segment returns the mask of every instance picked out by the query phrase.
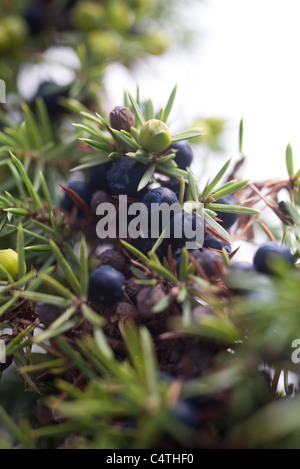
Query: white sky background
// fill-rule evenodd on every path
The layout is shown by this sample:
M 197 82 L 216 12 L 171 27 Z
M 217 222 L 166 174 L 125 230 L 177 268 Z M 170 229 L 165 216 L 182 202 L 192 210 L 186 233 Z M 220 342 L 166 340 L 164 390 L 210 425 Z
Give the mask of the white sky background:
M 123 89 L 128 89 L 133 93 L 138 82 L 145 98 L 152 97 L 158 108 L 164 104 L 174 84 L 179 84 L 174 110 L 171 115 L 171 129 L 181 130 L 192 124 L 194 119 L 200 116 L 218 115 L 228 120 L 227 131 L 225 135 L 225 153 L 211 163 L 217 168 L 230 156 L 237 157 L 238 145 L 238 129 L 240 118 L 244 118 L 244 151 L 247 156 L 247 164 L 244 170 L 243 177 L 259 180 L 273 177 L 277 178 L 286 177 L 285 160 L 285 146 L 290 142 L 292 146 L 296 168 L 300 168 L 300 29 L 299 24 L 300 4 L 299 0 L 203 0 L 196 3 L 197 7 L 192 9 L 184 8 L 184 14 L 189 25 L 196 28 L 200 32 L 193 50 L 187 51 L 170 51 L 162 57 L 153 57 L 136 66 L 133 73 L 129 73 L 117 65 L 111 67 L 106 80 L 111 105 L 123 104 Z M 197 173 L 201 172 L 201 162 L 198 158 Z

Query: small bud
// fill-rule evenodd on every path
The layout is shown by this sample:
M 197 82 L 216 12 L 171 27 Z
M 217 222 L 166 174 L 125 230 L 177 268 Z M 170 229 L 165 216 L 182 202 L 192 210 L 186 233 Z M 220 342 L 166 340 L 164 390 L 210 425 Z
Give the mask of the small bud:
M 151 119 L 145 123 L 142 127 L 140 131 L 140 143 L 144 149 L 150 152 L 161 152 L 170 146 L 172 137 L 171 133 L 166 124 L 159 120 L 155 119 Z
M 135 119 L 133 114 L 128 108 L 121 106 L 117 106 L 111 111 L 110 116 L 110 123 L 112 128 L 120 131 L 124 130 L 130 133 L 131 127 L 135 125 Z

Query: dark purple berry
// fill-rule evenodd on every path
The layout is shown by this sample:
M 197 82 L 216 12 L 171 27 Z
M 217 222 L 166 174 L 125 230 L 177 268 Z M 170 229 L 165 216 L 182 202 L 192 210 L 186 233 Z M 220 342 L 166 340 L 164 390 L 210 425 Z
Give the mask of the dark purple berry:
M 108 161 L 108 163 L 101 164 L 90 168 L 89 171 L 89 175 L 90 183 L 94 190 L 101 190 L 108 191 L 109 189 L 107 179 L 107 173 L 108 171 L 111 167 L 112 163 Z
M 205 227 L 205 223 L 201 217 L 195 213 L 179 212 L 172 217 L 170 221 L 170 243 L 174 249 L 176 248 L 185 246 L 187 242 L 192 242 L 196 241 L 196 238 L 199 239 L 200 244 L 204 240 Z
M 117 202 L 111 195 L 106 192 L 102 190 L 96 190 L 92 195 L 90 203 L 90 207 L 94 215 L 95 214 L 99 205 L 104 203 L 108 203 L 116 205 L 118 203 Z
M 232 250 L 232 248 L 230 244 L 223 241 L 215 237 L 209 233 L 206 233 L 204 239 L 203 247 L 211 248 L 214 249 L 222 251 L 223 247 L 229 254 Z
M 203 251 L 199 250 L 193 250 L 193 255 L 200 265 L 208 277 L 219 276 L 222 274 L 223 262 L 223 258 L 221 253 L 208 249 L 204 249 Z
M 159 238 L 143 238 L 141 237 L 137 239 L 137 247 L 142 253 L 147 255 L 149 251 L 153 248 L 158 239 Z M 169 239 L 164 239 L 158 247 L 155 252 L 159 259 L 162 260 L 164 256 L 168 255 L 167 254 L 168 244 Z
M 124 296 L 124 277 L 119 271 L 108 265 L 102 265 L 90 273 L 89 277 L 88 296 L 88 300 L 97 303 L 101 304 L 105 306 L 111 306 L 122 300 Z
M 157 208 L 152 205 L 153 204 L 160 204 L 165 203 L 169 205 L 170 206 L 175 203 L 178 203 L 178 198 L 174 192 L 168 188 L 166 187 L 158 187 L 145 194 L 141 200 L 141 203 L 145 204 L 149 213 L 150 212 Z
M 255 267 L 258 272 L 270 274 L 273 273 L 272 267 L 272 263 L 278 261 L 285 261 L 289 265 L 293 266 L 295 261 L 293 254 L 290 251 L 289 247 L 285 244 L 279 245 L 273 242 L 268 242 L 259 248 L 256 253 L 253 260 Z
M 108 185 L 110 192 L 114 195 L 126 195 L 132 198 L 139 198 L 143 196 L 147 189 L 146 187 L 138 192 L 139 183 L 147 168 L 148 167 L 127 156 L 124 157 L 112 163 L 111 167 L 107 173 L 107 179 Z
M 148 213 L 148 224 L 149 236 L 159 236 L 163 230 L 164 220 L 163 214 L 164 206 L 161 204 L 166 204 L 171 207 L 174 204 L 178 204 L 178 199 L 175 193 L 169 189 L 165 187 L 158 187 L 147 193 L 142 197 L 141 202 L 146 208 L 145 213 Z
M 63 112 L 67 112 L 65 108 L 59 102 L 60 98 L 69 96 L 70 85 L 64 86 L 60 86 L 54 82 L 48 81 L 43 81 L 39 86 L 35 96 L 34 100 L 40 97 L 44 102 L 48 112 L 51 117 L 55 117 Z
M 172 256 L 175 261 L 177 274 L 179 274 L 180 268 L 181 258 L 182 250 L 180 249 L 174 253 L 173 254 Z M 196 258 L 197 258 L 199 254 L 200 256 L 201 250 L 197 249 L 190 249 L 192 250 L 188 250 L 188 253 L 192 255 Z M 188 262 L 190 262 L 190 259 L 188 259 Z
M 207 249 L 192 249 L 188 250 L 188 254 L 193 256 L 195 260 L 199 263 L 205 274 L 209 277 L 216 276 L 220 276 L 222 272 L 223 265 L 222 254 L 218 252 Z M 176 270 L 178 274 L 180 270 L 181 254 L 181 249 L 173 254 L 173 259 L 175 259 L 176 265 Z
M 190 166 L 193 160 L 193 152 L 191 147 L 188 142 L 179 141 L 179 142 L 172 143 L 172 145 L 168 148 L 173 151 L 173 149 L 176 155 L 174 159 L 177 164 L 178 168 L 185 170 L 186 170 L 186 168 Z
M 219 211 L 215 211 L 217 215 L 217 217 L 222 221 L 218 221 L 218 223 L 224 227 L 225 229 L 229 229 L 237 220 L 239 215 L 236 213 L 227 213 Z M 219 199 L 214 202 L 218 204 L 229 205 L 238 205 L 238 201 L 234 195 L 231 194 L 224 197 Z
M 71 181 L 67 187 L 73 191 L 89 206 L 92 196 L 92 189 L 90 185 L 84 181 Z M 67 192 L 65 192 L 63 198 L 61 202 L 61 207 L 67 212 L 71 213 L 75 205 L 75 203 Z M 77 207 L 77 213 L 80 218 L 82 218 L 85 216 L 82 210 Z
M 171 190 L 179 197 L 180 193 L 180 180 L 176 178 L 171 177 L 165 186 L 169 188 Z M 188 188 L 188 184 L 189 183 L 185 182 L 184 201 L 186 201 L 186 199 Z

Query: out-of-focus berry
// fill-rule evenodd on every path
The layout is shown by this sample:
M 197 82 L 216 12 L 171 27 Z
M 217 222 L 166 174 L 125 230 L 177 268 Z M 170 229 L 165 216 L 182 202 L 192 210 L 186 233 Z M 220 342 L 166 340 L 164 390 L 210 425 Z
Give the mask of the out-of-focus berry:
M 136 301 L 137 309 L 141 317 L 145 319 L 150 319 L 153 315 L 153 309 L 156 304 L 165 296 L 164 292 L 158 287 L 145 287 L 137 294 Z
M 112 31 L 98 30 L 89 32 L 87 39 L 87 47 L 91 61 L 95 63 L 102 61 L 106 59 L 115 57 L 117 54 L 121 43 L 120 40 L 120 36 L 116 32 Z
M 74 181 L 70 182 L 67 187 L 77 194 L 89 207 L 92 195 L 92 190 L 90 185 L 84 181 L 78 180 L 80 181 Z M 75 203 L 69 194 L 65 192 L 61 202 L 61 207 L 67 212 L 71 213 L 75 204 Z M 77 213 L 80 218 L 84 218 L 84 213 L 81 209 L 77 208 Z
M 89 301 L 101 304 L 105 306 L 111 306 L 118 302 L 122 300 L 124 296 L 124 277 L 119 271 L 108 265 L 102 265 L 90 273 L 89 278 L 88 297 Z
M 204 239 L 203 247 L 204 246 L 205 247 L 214 249 L 222 251 L 223 247 L 229 254 L 232 250 L 232 248 L 230 244 L 217 238 L 211 234 L 210 233 L 206 233 Z
M 170 151 L 174 151 L 176 155 L 174 159 L 174 160 L 177 164 L 178 168 L 185 170 L 186 170 L 186 168 L 190 166 L 193 160 L 193 152 L 191 147 L 189 143 L 187 142 L 183 142 L 179 141 L 179 142 L 172 143 L 170 147 Z
M 80 31 L 91 31 L 99 29 L 105 22 L 105 8 L 98 3 L 91 1 L 81 1 L 76 4 L 72 10 L 71 15 L 71 21 L 74 28 Z
M 217 215 L 217 217 L 222 221 L 218 221 L 218 223 L 224 227 L 225 229 L 229 229 L 237 220 L 239 215 L 236 213 L 230 213 L 218 211 L 215 211 Z M 234 195 L 230 194 L 230 195 L 225 196 L 222 198 L 218 199 L 215 203 L 219 204 L 230 205 L 238 205 L 238 201 Z
M 295 261 L 293 255 L 290 250 L 288 246 L 284 244 L 278 245 L 273 242 L 268 242 L 262 246 L 257 250 L 253 260 L 256 270 L 262 273 L 266 273 L 268 274 L 273 273 L 272 267 L 272 263 L 278 261 L 284 261 L 288 265 L 293 266 Z

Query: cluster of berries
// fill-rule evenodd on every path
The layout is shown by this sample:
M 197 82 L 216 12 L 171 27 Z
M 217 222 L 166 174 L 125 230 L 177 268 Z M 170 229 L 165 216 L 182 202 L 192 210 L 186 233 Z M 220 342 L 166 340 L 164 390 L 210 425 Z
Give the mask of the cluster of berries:
M 129 203 L 139 201 L 146 207 L 150 223 L 153 210 L 157 210 L 163 204 L 171 205 L 178 203 L 180 188 L 180 180 L 172 177 L 153 188 L 149 185 L 138 191 L 138 187 L 145 170 L 145 165 L 129 156 L 123 156 L 122 158 L 89 168 L 88 181 L 71 181 L 67 188 L 77 194 L 94 216 L 98 205 L 102 202 L 116 203 L 118 196 L 127 195 Z M 134 279 L 126 265 L 126 259 L 117 247 L 102 253 L 100 266 L 90 273 L 89 282 L 89 300 L 104 306 L 111 306 L 126 302 L 126 298 L 134 302 L 139 313 L 144 317 L 151 317 L 151 308 L 161 299 L 162 291 L 156 287 L 132 288 Z M 168 128 L 160 121 L 153 119 L 144 124 L 140 133 L 140 143 L 150 152 L 161 151 L 165 154 L 174 153 L 177 167 L 185 170 L 193 161 L 193 150 L 187 141 L 172 143 Z M 223 265 L 222 249 L 230 255 L 232 246 L 207 227 L 203 221 L 204 238 L 202 246 L 189 252 L 189 263 L 192 255 L 200 265 L 208 278 L 218 275 L 223 271 L 218 266 Z M 185 235 L 186 213 L 183 211 L 170 218 L 170 237 L 163 240 L 156 248 L 156 254 L 161 261 L 168 258 L 170 253 L 175 262 L 177 275 L 179 272 L 182 250 L 188 240 Z M 279 246 L 274 243 L 269 243 L 259 248 L 254 258 L 254 265 L 245 267 L 233 264 L 233 269 L 255 269 L 259 272 L 270 273 L 269 258 L 282 257 L 293 265 L 294 259 L 287 246 Z M 134 115 L 126 107 L 117 107 L 110 113 L 110 124 L 114 129 L 129 131 L 134 124 Z M 70 213 L 76 213 L 77 218 L 83 218 L 86 213 L 76 204 L 76 200 L 67 190 L 62 201 L 62 208 Z M 229 231 L 239 219 L 237 213 L 216 212 L 218 223 Z M 143 254 L 147 254 L 157 242 L 158 238 L 140 236 L 137 240 L 131 240 Z M 235 195 L 228 195 L 218 200 L 219 204 L 238 205 Z M 174 237 L 175 226 L 182 224 L 182 238 Z M 196 222 L 196 216 L 193 212 L 188 217 L 193 227 Z M 164 228 L 160 223 L 160 234 Z
M 126 195 L 129 204 L 138 201 L 146 207 L 148 219 L 151 225 L 153 211 L 158 209 L 163 204 L 170 206 L 177 204 L 182 196 L 182 181 L 173 177 L 157 182 L 158 187 L 153 187 L 151 182 L 139 191 L 140 182 L 145 172 L 145 165 L 130 156 L 123 155 L 120 159 L 103 163 L 89 169 L 86 180 L 72 180 L 66 188 L 61 203 L 71 223 L 75 221 L 75 226 L 96 228 L 94 223 L 97 219 L 97 207 L 104 202 L 115 204 L 120 196 Z M 96 311 L 106 315 L 112 328 L 116 323 L 129 319 L 144 323 L 158 336 L 166 327 L 165 319 L 157 325 L 153 309 L 167 294 L 168 284 L 145 285 L 137 282 L 132 272 L 130 263 L 118 239 L 107 241 L 114 246 L 104 249 L 99 256 L 99 265 L 89 273 L 88 300 Z M 224 283 L 233 294 L 248 294 L 245 290 L 229 286 L 230 282 L 225 283 L 232 271 L 236 271 L 239 277 L 242 271 L 273 275 L 273 261 L 279 260 L 290 266 L 294 266 L 294 258 L 288 247 L 271 242 L 259 247 L 253 259 L 253 264 L 246 265 L 232 264 L 230 269 L 224 269 L 224 250 L 230 257 L 232 246 L 203 222 L 203 244 L 189 251 L 188 263 L 195 261 L 207 280 L 224 277 Z M 186 236 L 184 226 L 187 219 L 194 227 L 197 215 L 193 212 L 187 216 L 184 210 L 170 217 L 170 236 L 159 241 L 158 237 L 139 237 L 135 240 L 128 239 L 145 256 L 155 245 L 155 252 L 164 266 L 169 265 L 171 259 L 176 276 L 180 277 L 182 254 L 187 241 L 194 240 Z M 175 154 L 174 160 L 179 168 L 185 170 L 190 167 L 194 159 L 192 148 L 187 141 L 171 143 L 171 135 L 164 123 L 156 119 L 152 119 L 143 125 L 139 136 L 142 147 L 150 153 Z M 207 402 L 181 399 L 174 409 L 175 416 L 196 430 L 201 423 L 201 409 Z M 127 108 L 119 107 L 114 109 L 110 115 L 111 128 L 128 132 L 134 125 L 134 116 Z M 1 274 L 7 272 L 15 280 L 18 275 L 18 256 L 15 251 L 8 249 L 0 251 Z M 216 220 L 226 230 L 231 231 L 238 221 L 237 213 L 221 212 L 216 211 Z M 234 195 L 228 195 L 218 200 L 218 204 L 231 205 L 239 205 Z M 198 314 L 207 314 L 200 305 L 191 312 L 196 319 Z M 182 236 L 178 238 L 174 234 L 177 225 L 182 225 Z M 177 375 L 170 360 L 162 369 L 167 369 Z M 10 365 L 11 360 L 0 365 L 0 373 Z M 164 226 L 159 220 L 159 235 L 163 233 Z M 185 190 L 184 200 L 187 201 L 189 191 Z M 167 379 L 172 379 L 172 375 L 167 375 Z M 99 244 L 104 244 L 103 240 L 99 240 Z M 193 354 L 195 348 L 192 342 Z
M 0 29 L 0 55 L 13 53 L 18 51 L 18 49 L 24 45 L 24 41 L 29 37 L 33 38 L 41 33 L 51 29 L 62 30 L 70 27 L 70 12 L 78 0 L 68 0 L 61 6 L 51 0 L 35 0 L 27 2 L 21 7 L 15 4 L 15 12 L 1 18 Z M 6 7 L 4 12 L 1 13 L 7 13 Z
M 152 188 L 148 186 L 139 191 L 139 183 L 145 171 L 145 165 L 129 156 L 123 156 L 122 158 L 90 168 L 87 181 L 79 180 L 71 181 L 67 188 L 73 192 L 66 191 L 61 204 L 62 208 L 70 213 L 75 210 L 77 218 L 83 218 L 87 214 L 76 203 L 76 199 L 71 195 L 76 193 L 90 211 L 95 215 L 97 207 L 101 202 L 108 202 L 115 203 L 118 196 L 126 195 L 129 201 L 138 201 L 146 207 L 150 223 L 153 210 L 158 210 L 161 204 L 173 205 L 179 203 L 180 179 L 170 178 L 158 187 Z M 157 119 L 152 119 L 144 124 L 140 132 L 140 141 L 143 147 L 150 152 L 164 151 L 166 153 L 175 153 L 175 160 L 177 167 L 184 170 L 191 165 L 193 158 L 193 150 L 187 141 L 171 143 L 171 135 L 166 125 Z M 117 303 L 123 296 L 125 281 L 122 273 L 110 266 L 102 265 L 90 274 L 89 299 L 107 306 Z M 181 251 L 187 240 L 185 233 L 184 225 L 189 221 L 194 228 L 196 221 L 196 214 L 187 215 L 183 211 L 174 215 L 170 219 L 170 237 L 163 240 L 155 252 L 161 260 L 167 256 L 169 244 L 178 269 Z M 204 237 L 203 249 L 193 250 L 193 255 L 203 264 L 208 264 L 208 258 L 214 254 L 207 249 L 212 248 L 220 251 L 224 247 L 229 253 L 232 246 L 207 232 Z M 110 115 L 110 123 L 113 129 L 129 131 L 134 124 L 134 116 L 126 107 L 115 107 Z M 140 236 L 136 241 L 137 248 L 146 255 L 157 242 L 158 238 Z M 234 224 L 237 218 L 237 214 L 219 214 L 221 222 L 226 229 Z M 182 238 L 174 237 L 175 228 L 178 224 L 182 224 Z M 222 203 L 232 203 L 232 197 L 222 199 Z M 159 225 L 159 235 L 163 230 L 163 226 L 160 220 Z
M 57 34 L 61 36 L 59 42 L 73 47 L 79 43 L 85 44 L 88 54 L 91 63 L 98 64 L 116 57 L 121 56 L 125 61 L 129 62 L 135 59 L 137 55 L 137 50 L 159 55 L 165 51 L 169 44 L 169 39 L 163 28 L 149 29 L 145 23 L 143 29 L 136 27 L 141 20 L 147 21 L 157 6 L 156 1 L 150 0 L 130 1 L 112 0 L 99 2 L 95 0 L 68 0 L 61 2 L 53 0 L 27 0 L 10 8 L 6 6 L 0 7 L 1 18 L 0 27 L 0 55 L 16 54 L 26 40 L 30 45 L 49 44 Z M 124 41 L 128 47 L 124 48 Z

